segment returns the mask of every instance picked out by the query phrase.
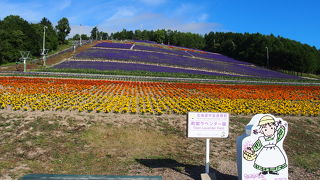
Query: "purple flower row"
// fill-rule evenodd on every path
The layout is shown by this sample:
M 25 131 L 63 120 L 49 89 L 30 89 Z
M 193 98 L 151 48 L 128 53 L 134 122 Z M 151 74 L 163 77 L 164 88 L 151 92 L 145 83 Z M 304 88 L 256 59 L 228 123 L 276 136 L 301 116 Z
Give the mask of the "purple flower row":
M 103 43 L 96 44 L 95 47 L 100 47 L 111 48 L 126 49 L 130 49 L 132 45 L 131 44 L 117 43 L 101 42 Z
M 298 77 L 294 76 L 288 75 L 274 71 L 254 66 L 244 65 L 242 62 L 238 61 L 238 64 L 234 62 L 232 63 L 223 60 L 222 58 L 221 61 L 206 60 L 194 58 L 189 57 L 179 56 L 168 54 L 151 52 L 139 51 L 126 50 L 110 49 L 89 49 L 76 55 L 76 58 L 89 59 L 106 59 L 110 60 L 131 61 L 143 62 L 147 63 L 158 64 L 162 64 L 173 65 L 183 67 L 189 67 L 196 68 L 205 69 L 222 72 L 228 72 L 232 74 L 246 75 L 258 77 L 281 78 L 287 78 L 294 79 Z
M 140 50 L 152 51 L 156 52 L 160 52 L 172 54 L 186 56 L 190 56 L 190 55 L 183 51 L 177 50 L 172 50 L 158 47 L 148 46 L 139 45 L 135 45 L 133 48 L 133 49 Z
M 190 51 L 186 52 L 178 49 L 174 50 L 163 48 L 150 46 L 136 45 L 135 45 L 133 49 L 150 51 L 167 53 L 172 54 L 186 56 L 191 56 L 203 58 L 219 60 L 220 61 L 230 62 L 235 63 L 239 63 L 239 61 L 233 59 L 222 55 L 221 54 L 207 53 L 199 53 Z M 132 45 L 131 44 L 117 43 L 103 42 L 96 45 L 94 46 L 97 47 L 115 48 L 118 49 L 130 49 Z M 242 62 L 244 64 L 248 64 L 250 63 Z M 134 42 L 139 42 L 139 40 L 138 40 Z
M 195 57 L 205 58 L 208 59 L 212 59 L 226 62 L 235 63 L 240 64 L 238 63 L 244 64 L 251 65 L 251 63 L 240 61 L 234 59 L 220 54 L 214 53 L 202 53 L 192 52 L 188 52 Z
M 206 75 L 222 76 L 226 76 L 225 74 L 195 70 L 191 70 L 179 68 L 167 67 L 160 66 L 154 65 L 143 64 L 125 63 L 113 62 L 91 61 L 66 61 L 62 63 L 55 66 L 54 68 L 61 69 L 67 68 L 70 69 L 86 69 L 107 70 L 114 70 L 135 71 L 143 71 L 158 72 L 179 73 L 195 74 Z
M 174 50 L 164 48 L 149 46 L 139 45 L 135 45 L 133 49 L 150 51 L 159 52 L 169 53 L 172 54 L 186 56 L 191 56 L 203 58 L 211 59 L 228 62 L 235 63 L 239 63 L 239 61 L 233 59 L 223 55 L 214 53 L 199 53 L 190 51 L 186 52 L 178 49 Z M 118 49 L 130 49 L 132 45 L 131 44 L 117 43 L 103 42 L 96 45 L 94 46 L 97 47 L 115 48 Z M 138 40 L 133 41 L 136 42 L 146 42 L 148 41 Z M 240 62 L 243 64 L 249 64 L 251 63 L 244 62 Z

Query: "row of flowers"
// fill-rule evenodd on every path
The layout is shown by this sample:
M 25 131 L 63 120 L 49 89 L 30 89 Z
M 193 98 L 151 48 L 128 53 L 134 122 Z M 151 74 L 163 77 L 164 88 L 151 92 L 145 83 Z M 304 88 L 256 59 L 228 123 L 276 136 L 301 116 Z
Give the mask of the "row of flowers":
M 30 111 L 70 111 L 107 113 L 111 112 L 116 113 L 137 113 L 168 114 L 173 113 L 180 114 L 184 114 L 188 112 L 228 112 L 234 114 L 245 114 L 268 113 L 286 115 L 300 115 L 319 116 L 320 108 L 320 86 L 289 86 L 267 85 L 228 85 L 206 84 L 174 83 L 152 82 L 140 82 L 118 81 L 69 79 L 45 78 L 3 77 L 0 77 L 0 109 L 6 109 Z

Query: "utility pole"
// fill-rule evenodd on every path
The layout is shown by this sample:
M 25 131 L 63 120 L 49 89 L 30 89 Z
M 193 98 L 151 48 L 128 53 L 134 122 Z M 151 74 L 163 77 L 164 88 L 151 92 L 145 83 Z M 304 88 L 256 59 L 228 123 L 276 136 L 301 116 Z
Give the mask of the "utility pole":
M 21 60 L 23 60 L 24 68 L 24 72 L 26 72 L 27 67 L 25 66 L 27 66 L 26 62 L 29 56 L 30 52 L 31 51 L 20 51 L 21 56 Z
M 80 43 L 79 43 L 81 47 L 82 43 L 82 40 L 81 37 L 82 39 L 81 35 L 82 37 L 81 31 L 82 33 L 81 28 L 82 30 L 81 25 L 80 23 Z
M 46 66 L 46 56 L 48 51 L 49 50 L 45 49 L 45 31 L 47 28 L 47 26 L 44 26 L 43 29 L 44 29 L 43 36 L 43 46 L 41 55 L 43 56 L 43 62 L 44 64 L 42 65 Z
M 267 55 L 266 53 L 267 57 L 267 61 L 266 65 L 268 69 L 269 67 L 269 53 L 267 45 L 265 48 L 266 48 L 266 51 Z
M 96 31 L 96 42 L 97 40 L 97 36 L 98 28 Z

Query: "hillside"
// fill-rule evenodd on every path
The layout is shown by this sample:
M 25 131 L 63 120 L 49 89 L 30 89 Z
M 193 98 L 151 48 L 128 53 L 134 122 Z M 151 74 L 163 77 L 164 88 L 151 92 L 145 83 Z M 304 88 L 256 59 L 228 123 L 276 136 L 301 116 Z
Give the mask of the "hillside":
M 92 69 L 106 71 L 122 70 L 123 71 L 141 71 L 152 72 L 173 73 L 196 74 L 214 76 L 240 77 L 255 78 L 289 79 L 300 79 L 299 77 L 285 74 L 274 71 L 245 62 L 241 61 L 216 53 L 207 52 L 205 51 L 166 45 L 147 42 L 138 42 L 126 41 L 122 42 L 116 41 L 105 41 L 99 43 L 92 47 L 78 53 L 74 57 L 54 66 L 55 69 Z

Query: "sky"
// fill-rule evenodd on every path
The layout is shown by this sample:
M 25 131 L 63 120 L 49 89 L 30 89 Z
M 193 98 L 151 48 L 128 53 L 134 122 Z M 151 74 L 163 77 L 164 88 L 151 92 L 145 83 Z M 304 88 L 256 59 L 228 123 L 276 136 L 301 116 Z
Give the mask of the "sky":
M 320 49 L 320 0 L 0 0 L 0 19 L 2 20 L 9 15 L 19 15 L 24 19 L 32 23 L 38 23 L 44 17 L 48 18 L 53 24 L 57 24 L 60 19 L 64 17 L 68 18 L 71 29 L 70 37 L 78 33 L 89 34 L 93 27 L 97 26 L 99 30 L 109 33 L 124 30 L 147 30 L 168 29 L 201 34 L 212 32 L 216 32 L 259 33 L 268 35 L 272 34 L 295 40 L 316 47 Z

